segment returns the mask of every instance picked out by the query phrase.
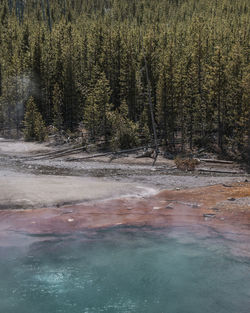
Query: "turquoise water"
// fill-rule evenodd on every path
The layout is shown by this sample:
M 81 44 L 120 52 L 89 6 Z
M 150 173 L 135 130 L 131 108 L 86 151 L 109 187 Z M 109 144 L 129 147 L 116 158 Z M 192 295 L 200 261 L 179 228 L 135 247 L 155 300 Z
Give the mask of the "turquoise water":
M 250 259 L 233 257 L 221 242 L 202 242 L 198 239 L 185 237 L 185 241 L 172 237 L 167 234 L 125 229 L 121 230 L 110 229 L 92 236 L 80 235 L 75 239 L 65 237 L 61 240 L 59 236 L 56 240 L 33 243 L 28 249 L 14 248 L 0 248 L 0 313 L 97 313 L 101 312 L 116 313 L 250 313 Z

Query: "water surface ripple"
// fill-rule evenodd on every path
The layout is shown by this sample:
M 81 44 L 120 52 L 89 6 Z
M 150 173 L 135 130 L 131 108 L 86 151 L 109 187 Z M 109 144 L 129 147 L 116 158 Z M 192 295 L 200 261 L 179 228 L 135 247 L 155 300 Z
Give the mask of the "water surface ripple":
M 205 237 L 201 240 L 187 232 L 174 229 L 162 230 L 147 229 L 132 227 L 119 227 L 81 234 L 79 233 L 74 239 L 57 237 L 53 240 L 38 241 L 26 248 L 10 247 L 0 247 L 0 312 L 9 313 L 97 313 L 101 312 L 114 313 L 219 313 L 248 313 L 250 305 L 250 259 L 231 255 L 227 247 L 221 239 Z

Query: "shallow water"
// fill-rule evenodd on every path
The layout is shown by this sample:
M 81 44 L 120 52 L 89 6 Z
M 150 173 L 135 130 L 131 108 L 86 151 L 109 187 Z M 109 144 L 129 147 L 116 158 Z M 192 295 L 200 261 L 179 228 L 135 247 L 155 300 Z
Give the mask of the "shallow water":
M 94 234 L 89 233 L 79 234 L 75 238 L 59 237 L 51 241 L 36 242 L 25 249 L 16 247 L 0 248 L 0 312 L 9 313 L 62 313 L 97 313 L 101 312 L 116 313 L 211 313 L 248 313 L 250 306 L 250 259 L 232 256 L 221 240 L 199 239 L 187 233 L 176 235 L 172 232 L 157 231 L 146 231 L 134 228 L 121 228 L 100 231 Z

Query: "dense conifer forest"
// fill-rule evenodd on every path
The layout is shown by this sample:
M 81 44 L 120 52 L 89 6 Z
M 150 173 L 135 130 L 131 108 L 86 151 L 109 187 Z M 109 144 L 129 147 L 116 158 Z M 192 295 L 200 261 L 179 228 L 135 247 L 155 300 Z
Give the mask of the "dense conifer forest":
M 153 0 L 0 0 L 0 129 L 15 128 L 18 132 L 24 129 L 27 139 L 43 140 L 46 134 L 46 127 L 53 125 L 59 130 L 68 130 L 72 132 L 81 127 L 87 131 L 91 141 L 103 140 L 112 148 L 128 148 L 152 143 L 154 132 L 152 120 L 155 119 L 157 141 L 171 151 L 184 151 L 205 148 L 220 153 L 247 158 L 250 151 L 250 118 L 249 11 L 249 0 L 243 0 Z

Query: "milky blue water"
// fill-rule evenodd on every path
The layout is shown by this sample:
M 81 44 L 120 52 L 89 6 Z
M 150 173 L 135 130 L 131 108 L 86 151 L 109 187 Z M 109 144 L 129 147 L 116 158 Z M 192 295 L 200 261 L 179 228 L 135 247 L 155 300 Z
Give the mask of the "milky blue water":
M 167 234 L 157 234 L 150 232 L 124 230 L 120 231 L 113 229 L 98 233 L 96 236 L 84 237 L 80 235 L 76 238 L 72 239 L 65 237 L 32 244 L 28 249 L 14 247 L 10 248 L 0 248 L 0 313 L 97 313 L 101 312 L 116 313 L 250 313 L 250 259 L 233 256 L 223 244 L 215 241 L 205 243 L 195 238 L 188 240 L 182 240 L 172 237 Z

